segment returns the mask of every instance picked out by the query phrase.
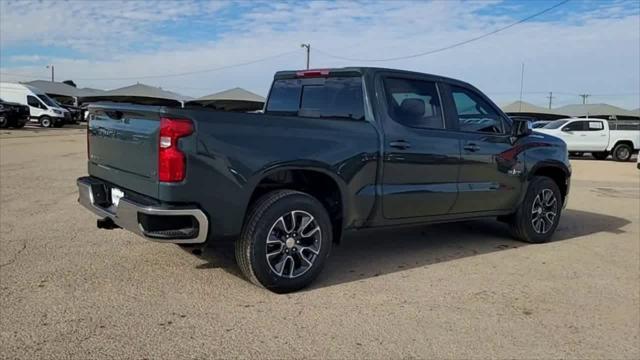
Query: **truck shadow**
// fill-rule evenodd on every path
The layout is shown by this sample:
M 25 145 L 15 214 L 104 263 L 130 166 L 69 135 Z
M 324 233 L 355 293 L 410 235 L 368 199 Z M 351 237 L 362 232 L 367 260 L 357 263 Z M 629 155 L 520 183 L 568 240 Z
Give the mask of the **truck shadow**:
M 349 235 L 343 239 L 341 244 L 334 247 L 324 270 L 318 278 L 306 291 L 356 281 L 361 281 L 369 278 L 477 255 L 517 248 L 530 245 L 512 239 L 506 225 L 494 220 L 483 220 L 386 230 L 369 230 Z M 570 209 L 564 211 L 560 224 L 551 242 L 568 240 L 596 233 L 604 232 L 612 234 L 620 234 L 625 232 L 620 229 L 631 222 L 625 219 L 591 212 Z M 242 277 L 234 259 L 232 244 L 220 244 L 197 255 L 208 262 L 197 267 L 202 269 L 221 268 L 234 275 Z

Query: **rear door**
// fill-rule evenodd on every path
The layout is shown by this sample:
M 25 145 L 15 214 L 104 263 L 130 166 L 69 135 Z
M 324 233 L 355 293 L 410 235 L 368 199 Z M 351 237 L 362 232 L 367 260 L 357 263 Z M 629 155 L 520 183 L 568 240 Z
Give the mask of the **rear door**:
M 586 132 L 585 130 L 586 137 L 583 137 L 585 147 L 592 151 L 604 151 L 607 149 L 609 141 L 609 131 L 605 127 L 604 120 L 594 119 L 593 120 L 589 119 L 586 123 Z
M 113 183 L 127 189 L 151 196 L 157 196 L 158 186 L 157 178 L 158 156 L 158 133 L 160 122 L 160 107 L 143 105 L 121 104 L 111 105 L 91 105 L 88 125 L 89 171 L 91 175 Z
M 386 219 L 407 219 L 448 214 L 455 202 L 457 194 L 457 180 L 460 156 L 459 136 L 454 132 L 448 131 L 442 109 L 442 103 L 436 82 L 427 77 L 417 79 L 415 75 L 404 77 L 397 74 L 381 75 L 377 82 L 378 92 L 384 94 L 380 102 L 382 106 L 381 119 L 384 129 L 384 151 L 382 192 L 383 214 Z
M 524 162 L 518 158 L 518 153 L 512 144 L 509 124 L 503 115 L 489 100 L 476 90 L 469 87 L 452 85 L 444 85 L 445 93 L 452 106 L 448 109 L 448 113 L 457 124 L 457 133 L 461 140 L 461 162 L 458 180 L 458 197 L 451 213 L 468 213 L 494 211 L 510 209 L 517 203 L 522 185 L 521 175 L 524 168 Z

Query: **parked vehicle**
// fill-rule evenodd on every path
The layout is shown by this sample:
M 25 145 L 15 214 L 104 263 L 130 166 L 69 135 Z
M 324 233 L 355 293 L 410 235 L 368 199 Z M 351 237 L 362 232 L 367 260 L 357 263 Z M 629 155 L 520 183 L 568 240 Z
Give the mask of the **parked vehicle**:
M 67 110 L 62 108 L 53 100 L 36 88 L 22 84 L 1 82 L 0 85 L 0 98 L 25 105 L 29 106 L 31 121 L 37 122 L 44 127 L 62 127 L 65 123 L 66 119 L 70 119 L 70 115 Z
M 571 170 L 565 143 L 556 137 L 531 133 L 526 121 L 512 121 L 486 96 L 468 83 L 433 75 L 377 68 L 345 68 L 339 69 L 277 72 L 263 114 L 223 112 L 201 108 L 177 108 L 117 103 L 90 104 L 88 127 L 88 176 L 77 179 L 80 203 L 99 216 L 98 228 L 125 228 L 149 240 L 183 244 L 207 244 L 224 239 L 235 239 L 236 259 L 244 275 L 254 283 L 277 292 L 295 291 L 309 284 L 321 271 L 334 242 L 339 242 L 345 232 L 362 229 L 456 221 L 490 217 L 507 222 L 516 238 L 533 243 L 548 241 L 554 232 L 569 192 Z
M 627 161 L 631 158 L 632 154 L 640 149 L 640 130 L 610 130 L 608 121 L 603 119 L 568 118 L 553 121 L 542 128 L 536 129 L 536 132 L 555 136 L 565 141 L 569 152 L 575 153 L 590 152 L 596 159 L 605 160 L 610 154 L 616 161 Z
M 29 120 L 29 107 L 18 103 L 7 102 L 0 98 L 0 128 L 5 128 L 9 127 L 18 128 L 22 128 Z

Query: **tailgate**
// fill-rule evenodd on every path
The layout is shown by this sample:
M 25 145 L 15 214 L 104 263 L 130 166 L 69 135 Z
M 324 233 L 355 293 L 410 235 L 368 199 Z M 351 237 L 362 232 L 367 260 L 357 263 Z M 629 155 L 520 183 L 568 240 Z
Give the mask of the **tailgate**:
M 153 197 L 157 197 L 158 189 L 157 173 L 158 161 L 158 135 L 160 120 L 161 107 L 155 106 L 111 103 L 107 104 L 91 105 L 89 109 L 90 117 L 88 122 L 89 174 L 125 188 Z

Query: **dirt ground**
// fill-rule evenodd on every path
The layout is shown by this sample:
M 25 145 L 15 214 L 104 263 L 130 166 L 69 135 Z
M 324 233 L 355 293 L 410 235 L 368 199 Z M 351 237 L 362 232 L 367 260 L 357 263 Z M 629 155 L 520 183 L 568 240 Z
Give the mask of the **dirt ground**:
M 325 271 L 310 289 L 294 294 L 276 295 L 251 285 L 240 276 L 229 247 L 217 247 L 197 256 L 175 245 L 151 243 L 121 230 L 97 230 L 94 215 L 77 205 L 76 178 L 86 173 L 85 137 L 83 129 L 48 129 L 0 130 L 0 358 L 167 358 L 452 358 L 640 358 L 640 172 L 634 163 L 574 159 L 570 202 L 552 242 L 540 245 L 528 245 L 512 240 L 503 224 L 488 220 L 401 230 L 369 232 L 351 236 L 335 249 Z

